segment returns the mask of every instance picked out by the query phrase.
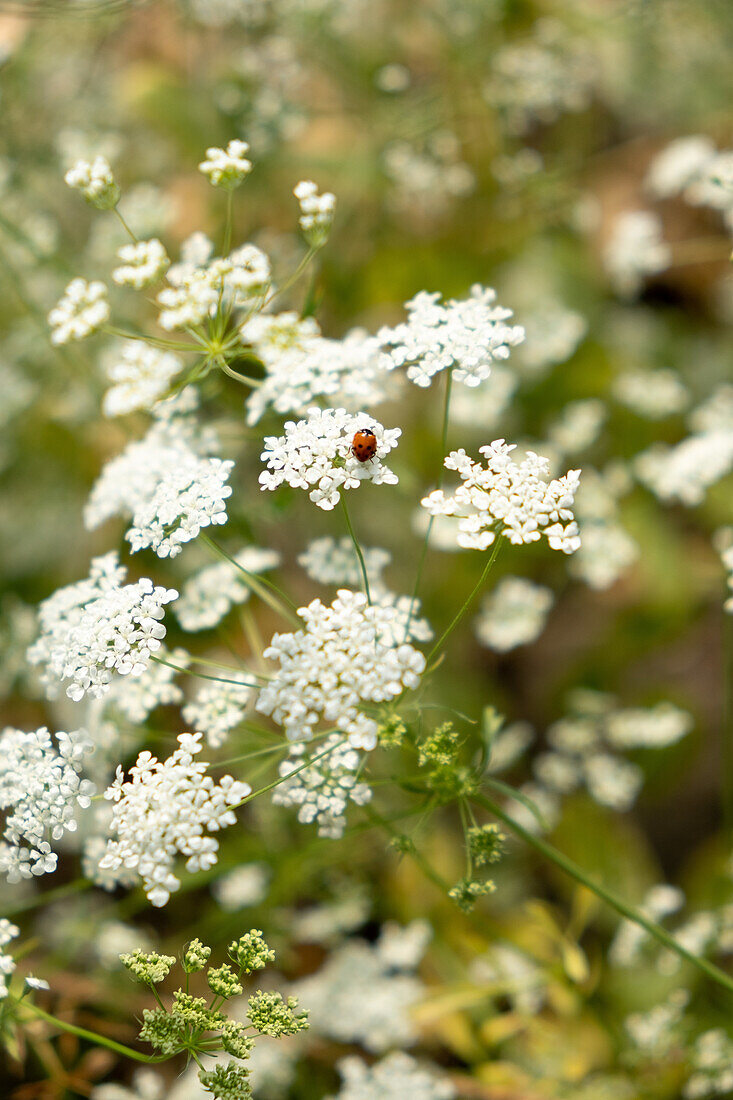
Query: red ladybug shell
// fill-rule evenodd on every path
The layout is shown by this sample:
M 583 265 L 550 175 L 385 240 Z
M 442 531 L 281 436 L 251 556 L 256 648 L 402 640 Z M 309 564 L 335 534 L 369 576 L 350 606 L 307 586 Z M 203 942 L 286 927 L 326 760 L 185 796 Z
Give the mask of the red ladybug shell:
M 353 455 L 361 462 L 366 462 L 372 458 L 375 454 L 377 449 L 377 439 L 373 431 L 369 428 L 363 428 L 356 432 L 353 438 L 351 448 Z

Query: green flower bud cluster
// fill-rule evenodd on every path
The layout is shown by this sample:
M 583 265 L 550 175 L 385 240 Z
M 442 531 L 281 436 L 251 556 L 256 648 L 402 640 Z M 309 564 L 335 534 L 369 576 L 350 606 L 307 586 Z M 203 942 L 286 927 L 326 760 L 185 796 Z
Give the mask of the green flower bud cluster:
M 256 991 L 248 998 L 247 1023 L 228 1018 L 226 1002 L 243 994 L 242 977 L 262 969 L 274 960 L 275 955 L 259 930 L 251 930 L 230 945 L 228 954 L 233 964 L 225 963 L 216 968 L 207 968 L 212 949 L 197 939 L 192 940 L 184 952 L 181 965 L 186 977 L 186 989 L 174 990 L 170 1007 L 166 1008 L 157 992 L 158 1007 L 144 1010 L 140 1038 L 150 1044 L 159 1056 L 172 1057 L 183 1052 L 197 1059 L 200 1054 L 211 1055 L 221 1051 L 242 1062 L 249 1058 L 255 1045 L 255 1033 L 277 1038 L 298 1033 L 308 1027 L 307 1012 L 298 1012 L 297 998 L 284 999 L 280 993 Z M 237 1062 L 219 1063 L 211 1070 L 201 1070 L 199 1077 L 204 1088 L 217 1100 L 248 1100 L 252 1095 L 248 1069 Z M 120 957 L 135 978 L 153 987 L 165 979 L 176 961 L 174 957 L 138 951 Z M 213 995 L 210 999 L 188 992 L 189 975 L 202 971 Z
M 496 888 L 495 884 L 492 880 L 478 881 L 468 876 L 458 881 L 449 892 L 449 896 L 462 911 L 467 912 L 471 911 L 480 897 L 488 895 L 494 892 Z
M 427 785 L 440 802 L 449 802 L 472 794 L 476 787 L 476 780 L 470 769 L 460 763 L 461 740 L 452 723 L 448 722 L 427 734 L 418 745 L 418 761 L 420 766 L 430 768 L 427 778 Z

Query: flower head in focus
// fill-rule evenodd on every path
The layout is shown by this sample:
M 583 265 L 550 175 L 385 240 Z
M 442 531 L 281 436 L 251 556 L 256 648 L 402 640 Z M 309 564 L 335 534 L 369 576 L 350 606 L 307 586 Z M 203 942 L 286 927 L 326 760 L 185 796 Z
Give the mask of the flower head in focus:
M 147 751 L 140 753 L 128 780 L 120 767 L 114 782 L 104 796 L 114 804 L 110 835 L 100 866 L 109 870 L 136 871 L 153 906 L 162 907 L 181 885 L 173 870 L 177 852 L 187 857 L 186 870 L 193 871 L 209 868 L 217 862 L 218 841 L 207 834 L 234 824 L 236 819 L 232 808 L 251 792 L 250 786 L 225 775 L 218 784 L 207 774 L 208 763 L 194 759 L 202 751 L 201 734 L 180 734 L 178 740 L 179 746 L 169 758 L 161 762 Z
M 493 361 L 508 359 L 512 347 L 524 341 L 524 328 L 506 324 L 513 312 L 495 304 L 495 290 L 477 285 L 472 286 L 469 298 L 441 303 L 439 293 L 421 292 L 406 304 L 408 320 L 392 328 L 384 327 L 376 335 L 385 349 L 383 359 L 385 368 L 389 370 L 406 366 L 408 379 L 421 387 L 430 386 L 433 376 L 444 370 L 452 370 L 454 379 L 473 388 L 489 377 Z
M 580 470 L 571 470 L 561 478 L 549 480 L 549 461 L 530 451 L 521 463 L 515 463 L 510 456 L 515 447 L 501 439 L 479 449 L 486 459 L 485 467 L 473 461 L 463 449 L 452 452 L 445 460 L 446 468 L 457 472 L 462 482 L 451 496 L 437 489 L 421 502 L 430 514 L 458 517 L 457 543 L 462 547 L 484 550 L 494 543 L 497 534 L 503 534 L 512 544 L 527 544 L 545 537 L 552 548 L 570 555 L 581 545 L 572 509 L 574 496 L 579 484 Z
M 388 429 L 364 413 L 351 414 L 342 409 L 326 409 L 310 408 L 307 420 L 285 422 L 285 435 L 266 437 L 262 460 L 269 467 L 259 475 L 262 490 L 273 490 L 284 483 L 308 491 L 310 499 L 322 509 L 331 510 L 339 503 L 341 491 L 357 488 L 361 482 L 369 480 L 376 484 L 397 484 L 397 477 L 382 461 L 397 444 L 401 432 L 400 428 Z M 366 461 L 359 461 L 351 449 L 355 434 L 367 427 L 376 437 L 376 452 Z

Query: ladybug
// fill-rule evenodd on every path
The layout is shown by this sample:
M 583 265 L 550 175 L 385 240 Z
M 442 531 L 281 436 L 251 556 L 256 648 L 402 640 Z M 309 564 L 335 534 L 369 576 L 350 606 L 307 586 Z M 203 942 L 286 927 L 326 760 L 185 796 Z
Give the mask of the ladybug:
M 366 462 L 372 458 L 375 454 L 377 449 L 377 438 L 371 428 L 362 428 L 356 432 L 352 440 L 351 449 L 353 455 L 361 462 Z

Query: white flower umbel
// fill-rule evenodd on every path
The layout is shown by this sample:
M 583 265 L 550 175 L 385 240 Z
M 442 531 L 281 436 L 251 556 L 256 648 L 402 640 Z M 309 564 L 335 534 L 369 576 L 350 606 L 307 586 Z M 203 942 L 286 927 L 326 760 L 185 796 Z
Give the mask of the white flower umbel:
M 236 188 L 252 170 L 253 164 L 246 156 L 250 148 L 248 143 L 241 140 L 234 139 L 228 142 L 226 149 L 211 147 L 206 150 L 206 159 L 199 164 L 199 170 L 208 177 L 213 186 L 229 190 Z
M 204 734 L 209 745 L 215 749 L 224 743 L 230 731 L 242 723 L 247 706 L 252 697 L 253 678 L 245 674 L 229 673 L 230 680 L 240 679 L 239 683 L 219 681 L 207 682 L 198 692 L 193 700 L 185 705 L 182 711 L 183 719 L 189 727 L 200 731 Z
M 383 361 L 387 370 L 407 366 L 407 378 L 421 387 L 429 386 L 435 374 L 452 368 L 454 380 L 476 387 L 489 376 L 493 361 L 508 359 L 511 349 L 524 341 L 524 329 L 519 326 L 509 326 L 506 322 L 512 315 L 512 311 L 495 304 L 496 294 L 494 290 L 474 284 L 468 298 L 440 303 L 440 293 L 421 292 L 406 304 L 408 320 L 392 328 L 384 327 L 376 334 L 385 349 Z
M 569 564 L 569 572 L 594 589 L 603 590 L 614 584 L 639 556 L 640 548 L 621 524 L 618 503 L 619 498 L 631 488 L 631 476 L 622 464 L 612 463 L 602 471 L 584 466 L 582 479 L 574 504 L 574 512 L 580 528 L 581 545 Z
M 322 720 L 349 735 L 349 742 L 356 747 L 372 749 L 377 741 L 377 723 L 359 710 L 360 704 L 382 702 L 398 697 L 405 689 L 417 687 L 425 667 L 425 656 L 408 643 L 396 644 L 394 625 L 396 613 L 392 607 L 370 606 L 362 594 L 342 588 L 330 607 L 317 600 L 298 611 L 305 624 L 304 629 L 294 633 L 274 635 L 263 656 L 279 662 L 279 668 L 260 692 L 256 708 L 282 726 L 290 740 L 308 739 Z
M 89 578 L 63 588 L 41 603 L 38 611 L 40 630 L 39 638 L 28 650 L 29 662 L 44 666 L 43 679 L 53 695 L 54 680 L 68 680 L 67 695 L 78 702 L 86 693 L 98 697 L 106 693 L 115 674 L 140 676 L 148 666 L 152 655 L 159 650 L 166 631 L 162 622 L 165 605 L 178 597 L 176 590 L 157 587 L 146 577 L 133 584 L 123 585 L 126 571 L 119 563 L 116 551 L 92 560 Z
M 181 886 L 174 872 L 176 853 L 186 856 L 186 870 L 192 872 L 209 868 L 217 862 L 218 840 L 206 834 L 235 824 L 236 818 L 232 808 L 251 792 L 251 787 L 226 775 L 216 784 L 207 773 L 208 763 L 194 759 L 202 751 L 201 734 L 180 734 L 178 738 L 179 748 L 163 763 L 146 751 L 140 754 L 127 779 L 120 767 L 114 782 L 104 794 L 114 805 L 106 853 L 99 863 L 102 869 L 138 873 L 152 906 L 163 907 L 172 893 Z
M 324 585 L 345 585 L 358 588 L 362 580 L 361 572 L 351 539 L 347 536 L 339 540 L 326 536 L 311 542 L 297 560 L 311 580 Z M 381 585 L 381 576 L 383 569 L 391 562 L 391 554 L 387 551 L 379 548 L 361 547 L 371 588 Z
M 714 538 L 715 547 L 720 554 L 722 564 L 727 574 L 727 586 L 730 591 L 730 595 L 724 603 L 724 610 L 729 613 L 733 614 L 733 528 L 722 528 L 716 534 Z
M 702 1100 L 706 1098 L 728 1096 L 733 1089 L 733 1040 L 722 1027 L 706 1031 L 698 1036 L 691 1050 L 691 1058 L 693 1070 L 683 1089 L 684 1100 Z
M 103 366 L 107 377 L 112 384 L 111 388 L 105 393 L 102 404 L 104 415 L 110 417 L 125 415 L 136 410 L 150 410 L 167 392 L 173 379 L 183 367 L 182 361 L 175 355 L 137 341 L 128 340 L 103 357 Z
M 382 461 L 397 444 L 402 429 L 387 429 L 365 413 L 350 414 L 343 409 L 326 409 L 310 408 L 307 419 L 285 423 L 285 435 L 266 437 L 261 458 L 268 468 L 259 475 L 261 490 L 274 490 L 284 483 L 308 491 L 310 499 L 320 508 L 330 511 L 339 503 L 341 491 L 357 488 L 364 481 L 371 481 L 375 484 L 397 484 L 398 478 Z M 377 446 L 373 457 L 364 462 L 358 460 L 351 450 L 355 433 L 368 428 L 376 436 Z
M 691 714 L 668 702 L 662 702 L 650 708 L 628 708 L 615 711 L 609 715 L 606 725 L 606 737 L 609 743 L 617 749 L 665 747 L 675 743 L 692 730 L 694 723 Z
M 353 330 L 339 340 L 323 338 L 314 318 L 301 319 L 294 311 L 276 315 L 257 314 L 240 327 L 240 336 L 244 344 L 251 347 L 264 364 L 266 373 L 263 382 L 246 398 L 247 422 L 254 425 L 270 407 L 280 414 L 298 413 L 303 416 L 315 401 L 326 399 L 330 405 L 339 404 L 351 410 L 371 407 L 385 400 L 394 388 L 391 384 L 396 378 L 385 371 L 381 359 L 379 342 L 361 330 Z
M 92 750 L 92 745 L 83 732 L 57 733 L 54 741 L 46 727 L 28 733 L 8 727 L 0 735 L 0 808 L 6 817 L 0 844 L 0 873 L 4 873 L 10 883 L 55 871 L 58 859 L 49 842 L 58 840 L 67 832 L 76 831 L 75 810 L 89 807 L 95 786 L 81 777 L 84 755 Z
M 100 209 L 113 209 L 117 204 L 120 198 L 120 190 L 115 181 L 111 167 L 107 159 L 103 156 L 98 156 L 92 161 L 80 160 L 70 169 L 66 173 L 64 178 L 66 183 L 70 188 L 78 190 L 88 202 Z
M 155 238 L 124 245 L 116 253 L 123 264 L 112 271 L 112 277 L 115 283 L 138 289 L 146 288 L 159 280 L 170 266 L 170 260 L 162 243 Z
M 551 590 L 520 577 L 505 577 L 499 582 L 494 590 L 485 600 L 480 614 L 475 623 L 476 634 L 481 644 L 499 652 L 506 652 L 518 646 L 531 643 L 542 633 L 554 600 Z
M 238 308 L 263 295 L 270 284 L 270 264 L 267 255 L 254 245 L 246 243 L 224 258 L 204 259 L 204 247 L 189 248 L 188 255 L 192 257 L 170 268 L 167 277 L 168 285 L 157 296 L 157 302 L 162 307 L 158 322 L 166 330 L 199 326 L 221 309 Z
M 616 292 L 625 297 L 635 297 L 640 291 L 646 279 L 664 270 L 671 262 L 671 249 L 663 240 L 662 222 L 657 215 L 649 211 L 628 211 L 619 215 L 613 225 L 611 236 L 604 249 L 603 260 L 609 278 Z
M 624 919 L 620 923 L 609 949 L 609 960 L 614 966 L 625 967 L 636 967 L 642 961 L 644 949 L 652 942 L 648 932 L 632 920 Z M 685 903 L 684 893 L 677 887 L 662 883 L 654 885 L 647 891 L 638 907 L 640 912 L 646 917 L 659 923 L 667 917 L 679 911 Z
M 106 285 L 99 281 L 88 282 L 81 278 L 75 278 L 67 286 L 63 296 L 48 315 L 48 322 L 51 327 L 51 343 L 59 345 L 87 337 L 106 324 L 110 316 Z
M 521 463 L 515 463 L 510 456 L 515 447 L 500 439 L 479 449 L 486 459 L 485 467 L 472 460 L 463 449 L 452 452 L 445 460 L 446 469 L 457 471 L 463 483 L 450 495 L 437 489 L 421 502 L 430 514 L 458 517 L 457 544 L 462 547 L 486 550 L 501 533 L 513 544 L 527 544 L 545 537 L 552 548 L 571 555 L 581 545 L 572 509 L 575 493 L 579 484 L 580 470 L 571 470 L 561 478 L 549 480 L 549 461 L 530 451 Z
M 405 1052 L 394 1052 L 385 1057 L 382 1061 L 370 1066 L 355 1055 L 341 1060 L 337 1066 L 342 1078 L 342 1087 L 334 1100 L 414 1100 L 453 1100 L 458 1095 L 451 1082 L 436 1071 L 423 1066 Z
M 184 583 L 180 598 L 176 604 L 175 613 L 183 629 L 192 632 L 213 628 L 224 618 L 233 606 L 243 604 L 249 599 L 251 592 L 246 576 L 230 562 L 225 561 L 205 568 Z M 281 560 L 276 551 L 251 547 L 247 547 L 233 556 L 237 563 L 249 573 L 257 574 L 276 568 Z
M 326 240 L 332 224 L 335 213 L 336 197 L 330 192 L 318 193 L 318 187 L 313 181 L 305 180 L 299 182 L 294 189 L 293 193 L 300 205 L 301 213 L 299 223 L 309 243 L 314 246 L 320 245 Z
M 122 454 L 108 463 L 92 489 L 83 515 L 87 529 L 93 530 L 113 515 L 120 515 L 133 521 L 126 534 L 132 553 L 150 546 L 159 557 L 173 557 L 179 553 L 185 543 L 197 537 L 203 527 L 227 523 L 226 502 L 232 491 L 227 482 L 234 465 L 233 461 L 201 455 L 200 451 L 208 449 L 210 439 L 198 433 L 194 425 L 184 417 L 173 416 L 156 422 L 143 440 L 130 444 Z
M 289 757 L 280 764 L 279 773 L 286 780 L 274 789 L 272 798 L 273 804 L 298 808 L 298 820 L 304 824 L 317 824 L 319 836 L 337 839 L 342 836 L 346 823 L 346 809 L 350 801 L 362 806 L 371 800 L 373 791 L 366 783 L 358 782 L 356 776 L 363 762 L 363 756 L 338 734 L 334 734 L 307 753 L 303 744 L 293 746 Z M 309 758 L 328 753 L 307 767 L 303 767 Z M 291 775 L 299 767 L 297 774 Z
M 5 953 L 4 948 L 14 939 L 20 935 L 20 929 L 6 918 L 0 918 L 0 1002 L 8 996 L 8 981 L 14 972 L 16 965 L 11 955 Z

